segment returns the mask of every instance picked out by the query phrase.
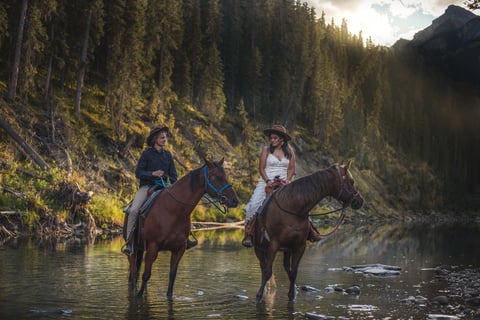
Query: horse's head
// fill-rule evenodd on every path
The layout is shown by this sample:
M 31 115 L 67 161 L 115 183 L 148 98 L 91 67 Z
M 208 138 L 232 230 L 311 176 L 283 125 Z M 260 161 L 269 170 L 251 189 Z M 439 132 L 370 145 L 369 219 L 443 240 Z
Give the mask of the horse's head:
M 345 165 L 336 165 L 336 167 L 339 179 L 339 187 L 338 194 L 336 198 L 338 201 L 342 202 L 345 207 L 350 205 L 352 209 L 360 209 L 362 206 L 364 201 L 359 191 L 355 188 L 354 184 L 354 180 L 352 176 L 349 171 L 351 160 Z
M 208 193 L 212 198 L 217 199 L 220 203 L 225 205 L 230 208 L 236 207 L 239 202 L 235 191 L 232 186 L 229 182 L 223 166 L 224 159 L 223 158 L 218 162 L 210 161 L 205 158 L 205 165 L 203 171 L 205 182 L 205 193 Z

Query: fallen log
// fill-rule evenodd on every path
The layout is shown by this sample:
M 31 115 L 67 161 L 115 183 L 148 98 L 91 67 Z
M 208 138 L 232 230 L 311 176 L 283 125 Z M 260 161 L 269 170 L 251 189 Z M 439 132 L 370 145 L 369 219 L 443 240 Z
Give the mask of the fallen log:
M 16 132 L 8 123 L 1 119 L 0 120 L 0 125 L 12 138 L 21 147 L 20 150 L 26 155 L 32 159 L 38 165 L 44 170 L 49 169 L 48 165 L 38 153 L 19 135 Z

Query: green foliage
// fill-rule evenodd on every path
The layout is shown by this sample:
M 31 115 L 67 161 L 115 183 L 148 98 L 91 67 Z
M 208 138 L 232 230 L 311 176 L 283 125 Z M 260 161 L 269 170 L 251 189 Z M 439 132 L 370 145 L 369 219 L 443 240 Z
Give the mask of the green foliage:
M 40 219 L 39 214 L 35 211 L 24 211 L 24 214 L 22 215 L 22 219 L 25 224 L 29 230 L 31 230 L 35 228 L 38 223 Z
M 116 225 L 122 225 L 124 220 L 123 203 L 119 197 L 115 194 L 111 193 L 106 193 L 108 194 L 94 195 L 90 201 L 88 207 L 90 212 L 95 219 L 98 224 L 108 223 L 112 223 Z

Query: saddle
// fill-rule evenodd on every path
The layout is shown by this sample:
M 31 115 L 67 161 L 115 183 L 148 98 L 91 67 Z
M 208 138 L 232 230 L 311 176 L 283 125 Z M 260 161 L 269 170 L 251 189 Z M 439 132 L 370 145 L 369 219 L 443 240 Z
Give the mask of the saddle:
M 148 190 L 148 194 L 147 198 L 141 206 L 133 232 L 134 232 L 134 237 L 138 239 L 142 229 L 143 229 L 143 224 L 146 217 L 150 209 L 158 195 L 163 191 L 164 187 L 159 185 L 154 185 Z M 123 234 L 124 238 L 126 238 L 126 230 L 125 226 L 127 225 L 128 217 L 130 208 L 133 201 L 131 201 L 123 210 L 125 214 L 125 219 L 124 223 Z
M 148 214 L 149 210 L 158 196 L 164 189 L 163 187 L 159 188 L 158 187 L 160 186 L 155 186 L 150 189 L 149 190 L 149 195 L 141 207 L 139 211 L 139 216 L 146 218 L 147 214 Z
M 268 183 L 265 188 L 265 191 L 267 198 L 271 192 L 286 184 L 287 184 L 286 180 L 280 178 L 278 175 L 274 177 L 272 184 L 268 185 Z

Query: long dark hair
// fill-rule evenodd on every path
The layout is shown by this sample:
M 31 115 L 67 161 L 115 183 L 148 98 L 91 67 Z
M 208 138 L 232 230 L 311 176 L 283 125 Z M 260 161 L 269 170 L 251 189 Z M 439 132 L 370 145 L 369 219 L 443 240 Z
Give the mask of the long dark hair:
M 290 159 L 292 155 L 290 147 L 288 143 L 285 138 L 286 137 L 282 137 L 284 140 L 281 147 L 283 151 L 286 158 L 289 159 Z M 269 147 L 269 152 L 273 154 L 273 153 L 275 149 L 271 143 Z

